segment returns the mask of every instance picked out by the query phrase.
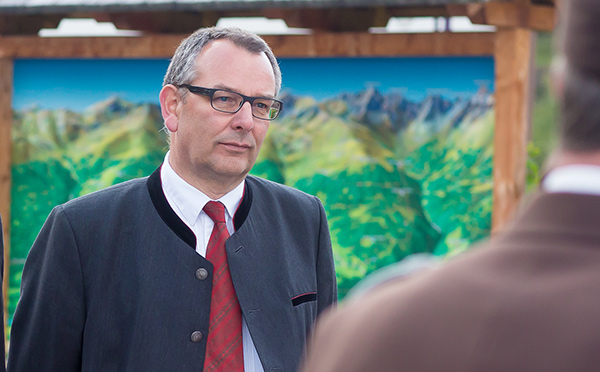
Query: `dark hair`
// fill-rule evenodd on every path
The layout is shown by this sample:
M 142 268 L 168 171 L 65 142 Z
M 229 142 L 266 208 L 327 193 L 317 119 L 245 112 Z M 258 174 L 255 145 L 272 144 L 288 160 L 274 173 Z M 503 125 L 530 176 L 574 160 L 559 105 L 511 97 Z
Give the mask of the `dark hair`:
M 268 58 L 273 70 L 276 84 L 275 91 L 275 96 L 279 93 L 281 86 L 281 72 L 276 59 L 271 49 L 265 41 L 256 34 L 237 28 L 225 28 L 211 27 L 199 29 L 181 42 L 174 55 L 169 65 L 163 81 L 163 86 L 169 84 L 178 85 L 191 83 L 196 76 L 197 72 L 195 62 L 196 58 L 207 44 L 214 40 L 223 39 L 229 40 L 235 45 L 248 51 L 255 54 L 264 53 Z
M 586 76 L 600 81 L 600 43 L 600 3 L 596 0 L 564 0 L 561 5 L 560 24 L 558 29 L 560 48 L 567 59 L 568 63 L 573 69 L 582 73 Z
M 600 82 L 587 76 L 567 65 L 564 72 L 563 89 L 562 96 L 560 101 L 561 111 L 560 129 L 562 146 L 565 150 L 577 152 L 584 152 L 600 150 Z
M 583 152 L 600 150 L 600 65 L 598 61 L 600 57 L 600 5 L 597 0 L 566 0 L 562 3 L 557 35 L 559 53 L 564 57 L 562 92 L 560 96 L 561 116 L 560 124 L 561 144 L 566 151 Z

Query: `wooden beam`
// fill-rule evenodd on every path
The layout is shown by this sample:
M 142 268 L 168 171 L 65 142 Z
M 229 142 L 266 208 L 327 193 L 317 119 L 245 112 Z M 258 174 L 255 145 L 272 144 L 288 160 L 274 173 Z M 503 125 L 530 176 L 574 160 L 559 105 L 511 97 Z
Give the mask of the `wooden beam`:
M 283 8 L 265 9 L 262 11 L 262 15 L 268 18 L 276 19 L 277 18 L 284 19 L 289 27 L 312 28 L 322 31 L 333 31 L 337 32 L 356 31 L 365 31 L 370 27 L 384 27 L 388 22 L 390 17 L 448 17 L 452 15 L 447 6 L 374 6 L 365 8 L 338 8 L 301 9 Z
M 472 23 L 491 25 L 499 27 L 511 27 L 524 28 L 541 31 L 552 31 L 556 23 L 556 12 L 554 7 L 543 5 L 534 5 L 529 2 L 487 2 L 485 3 L 468 4 L 466 7 L 466 12 Z
M 493 34 L 461 34 L 441 33 L 419 34 L 383 34 L 349 33 L 337 34 L 325 33 L 313 35 L 309 38 L 299 37 L 296 42 L 293 38 L 286 38 L 286 43 L 280 43 L 276 38 L 267 40 L 278 56 L 406 56 L 436 56 L 493 55 Z M 297 48 L 302 41 L 308 43 L 301 48 Z
M 27 58 L 119 58 L 167 57 L 172 55 L 176 48 L 183 38 L 181 35 L 163 35 L 159 36 L 129 37 L 104 37 L 82 38 L 78 37 L 52 38 L 47 38 L 20 36 L 12 36 L 0 37 L 0 57 Z
M 17 34 L 24 35 L 37 35 L 40 29 L 45 28 L 56 28 L 64 15 L 50 14 L 24 15 L 17 15 L 5 14 L 0 16 L 0 35 L 13 35 Z
M 390 17 L 443 17 L 450 16 L 444 6 L 388 6 L 376 5 L 359 8 L 343 7 L 300 8 L 292 4 L 282 8 L 263 8 L 258 7 L 231 9 L 208 9 L 190 5 L 190 8 L 180 7 L 176 10 L 158 9 L 158 7 L 148 7 L 134 11 L 115 11 L 105 12 L 95 7 L 87 8 L 83 6 L 75 10 L 49 14 L 0 14 L 0 35 L 36 35 L 41 28 L 55 28 L 62 18 L 93 18 L 99 21 L 112 21 L 119 28 L 167 34 L 191 33 L 199 27 L 215 25 L 220 17 L 262 17 L 284 19 L 290 27 L 313 28 L 318 31 L 339 32 L 351 32 L 366 31 L 371 27 L 384 27 Z
M 307 28 L 311 23 L 318 22 L 305 18 L 306 24 L 302 19 L 309 15 L 325 16 L 330 18 L 337 23 L 344 22 L 344 20 L 336 20 L 333 18 L 342 18 L 348 15 L 353 18 L 356 17 L 350 13 L 374 15 L 373 21 L 369 27 L 381 27 L 382 22 L 388 23 L 389 17 L 447 17 L 451 15 L 447 9 L 448 6 L 435 5 L 421 6 L 385 6 L 373 4 L 373 6 L 361 8 L 349 8 L 337 7 L 329 8 L 325 7 L 316 9 L 316 8 L 311 9 L 307 8 L 301 9 L 291 7 L 281 8 L 266 8 L 262 10 L 262 14 L 257 16 L 262 16 L 273 19 L 284 19 L 289 26 Z M 303 15 L 299 14 L 303 11 L 309 11 Z M 320 11 L 324 15 L 317 15 Z M 381 20 L 383 15 L 386 21 Z M 342 31 L 352 31 L 349 29 Z M 373 11 L 373 13 L 365 13 Z M 226 17 L 226 14 L 221 15 Z M 360 20 L 361 24 L 364 21 Z
M 153 33 L 167 33 L 176 34 L 191 33 L 201 27 L 215 26 L 220 17 L 218 13 L 209 11 L 195 12 L 189 12 L 144 12 L 112 13 L 101 15 L 95 13 L 94 17 L 97 21 L 108 22 L 112 22 L 118 29 L 127 30 L 135 30 Z
M 433 5 L 425 7 L 421 6 L 400 6 L 392 7 L 390 6 L 386 7 L 386 11 L 393 17 L 448 17 L 449 14 L 445 6 L 436 6 Z
M 324 9 L 307 8 L 303 9 L 289 9 L 269 12 L 269 17 L 273 19 L 276 13 L 280 19 L 284 19 L 286 23 L 289 27 L 308 28 L 315 31 L 336 32 L 366 32 L 371 27 L 385 27 L 390 17 L 385 8 L 381 7 L 371 7 L 369 8 L 346 8 Z
M 469 16 L 469 11 L 467 5 L 468 4 L 449 4 L 445 7 L 448 14 L 448 17 L 463 16 Z
M 526 177 L 527 144 L 530 125 L 531 91 L 531 81 L 535 32 L 525 29 L 499 28 L 497 32 L 495 51 L 495 113 L 494 164 L 493 177 L 494 181 L 492 227 L 492 233 L 500 230 L 512 219 L 524 193 Z
M 370 56 L 489 56 L 494 54 L 494 35 L 490 33 L 440 33 L 418 34 L 376 34 L 347 32 L 349 33 L 317 33 L 309 35 L 263 35 L 278 57 L 301 57 Z M 17 36 L 0 37 L 0 58 L 170 58 L 177 46 L 186 35 L 158 35 L 154 36 L 107 38 L 48 38 Z
M 11 170 L 12 148 L 12 96 L 13 74 L 13 63 L 12 59 L 6 58 L 0 58 L 0 212 L 3 222 L 4 254 L 4 279 L 2 289 L 4 312 L 4 326 L 6 330 L 6 317 L 8 313 L 8 289 L 10 261 L 10 235 L 11 213 Z

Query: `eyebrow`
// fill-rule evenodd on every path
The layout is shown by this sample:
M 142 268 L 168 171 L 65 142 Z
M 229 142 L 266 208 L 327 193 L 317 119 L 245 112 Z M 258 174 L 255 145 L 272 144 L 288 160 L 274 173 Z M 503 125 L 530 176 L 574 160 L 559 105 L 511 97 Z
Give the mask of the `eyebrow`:
M 223 84 L 217 84 L 212 88 L 215 89 L 221 89 L 229 91 L 240 94 L 237 90 L 231 88 Z M 267 95 L 249 96 L 250 97 L 256 97 L 269 98 L 273 99 L 276 97 L 273 95 L 265 94 Z

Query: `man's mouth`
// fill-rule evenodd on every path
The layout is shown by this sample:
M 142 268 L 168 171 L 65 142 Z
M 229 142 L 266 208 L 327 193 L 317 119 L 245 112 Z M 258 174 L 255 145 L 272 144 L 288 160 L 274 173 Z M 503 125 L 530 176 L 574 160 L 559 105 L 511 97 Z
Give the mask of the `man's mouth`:
M 223 145 L 228 148 L 238 150 L 243 150 L 251 148 L 252 147 L 248 144 L 239 142 L 222 142 L 219 144 Z

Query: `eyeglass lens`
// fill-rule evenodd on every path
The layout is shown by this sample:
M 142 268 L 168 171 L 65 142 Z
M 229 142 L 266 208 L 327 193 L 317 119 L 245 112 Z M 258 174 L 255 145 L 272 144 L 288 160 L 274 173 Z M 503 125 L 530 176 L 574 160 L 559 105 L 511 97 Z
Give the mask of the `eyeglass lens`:
M 212 106 L 216 109 L 224 112 L 228 112 L 232 113 L 237 112 L 242 105 L 244 100 L 242 96 L 236 93 L 223 90 L 218 90 L 214 92 L 212 99 Z M 252 112 L 255 117 L 265 119 L 273 119 L 278 115 L 280 108 L 280 103 L 272 99 L 264 98 L 256 98 L 252 103 Z

